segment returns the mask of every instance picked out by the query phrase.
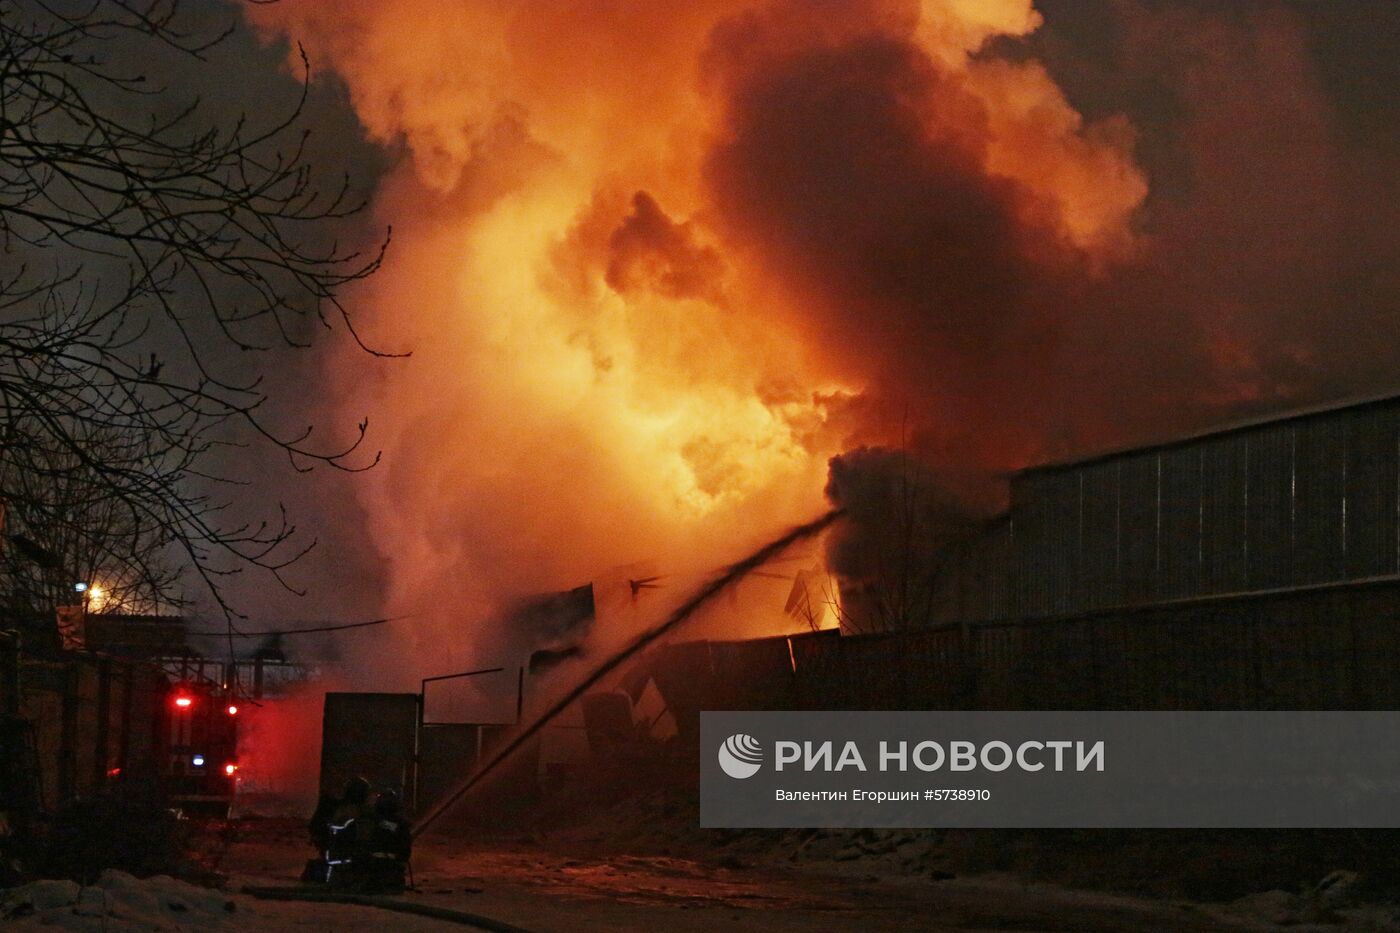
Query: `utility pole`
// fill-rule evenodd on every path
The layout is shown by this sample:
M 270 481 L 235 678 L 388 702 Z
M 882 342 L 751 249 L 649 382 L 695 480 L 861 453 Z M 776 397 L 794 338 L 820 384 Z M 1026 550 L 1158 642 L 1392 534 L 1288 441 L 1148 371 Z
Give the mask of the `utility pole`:
M 21 684 L 20 680 L 22 639 L 19 630 L 0 630 L 0 708 L 4 713 L 17 716 L 20 711 Z

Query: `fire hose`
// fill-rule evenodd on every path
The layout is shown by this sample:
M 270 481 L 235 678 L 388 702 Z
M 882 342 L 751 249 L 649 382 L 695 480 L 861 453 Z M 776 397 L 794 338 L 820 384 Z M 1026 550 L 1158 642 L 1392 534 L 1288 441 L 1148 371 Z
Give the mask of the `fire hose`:
M 662 623 L 646 631 L 605 661 L 525 728 L 508 741 L 494 756 L 455 787 L 417 822 L 412 834 L 416 838 L 445 813 L 470 790 L 551 721 L 597 683 L 640 651 L 683 623 L 700 608 L 733 583 L 763 565 L 794 543 L 821 532 L 843 514 L 842 510 L 833 510 L 817 519 L 792 529 L 745 558 L 731 565 L 696 591 Z
M 334 903 L 372 907 L 395 912 L 417 915 L 456 923 L 495 933 L 531 933 L 523 928 L 481 915 L 398 898 L 314 890 L 298 887 L 275 887 L 250 887 L 242 889 L 242 893 L 258 899 L 269 900 Z

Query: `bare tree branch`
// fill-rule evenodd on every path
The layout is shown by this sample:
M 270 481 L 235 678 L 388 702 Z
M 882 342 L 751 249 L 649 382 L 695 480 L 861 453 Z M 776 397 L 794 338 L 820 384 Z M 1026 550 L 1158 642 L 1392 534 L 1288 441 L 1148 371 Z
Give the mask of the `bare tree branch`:
M 309 344 L 308 329 L 342 327 L 367 355 L 393 356 L 364 343 L 342 298 L 344 289 L 377 271 L 389 238 L 364 251 L 331 241 L 329 227 L 361 210 L 347 178 L 324 190 L 305 156 L 306 133 L 297 128 L 307 100 L 309 68 L 303 53 L 302 93 L 278 117 L 220 119 L 193 93 L 185 100 L 153 77 L 118 62 L 159 62 L 173 56 L 199 66 L 232 29 L 187 28 L 178 0 L 95 0 L 79 5 L 0 1 L 0 493 L 24 533 L 47 539 L 76 562 L 71 572 L 134 580 L 150 602 L 177 603 L 181 574 L 165 569 L 173 553 L 204 585 L 233 624 L 221 581 L 248 567 L 261 569 L 286 586 L 283 571 L 316 543 L 292 539 L 296 529 L 280 506 L 272 521 L 234 520 L 216 490 L 239 481 L 210 470 L 213 454 L 244 441 L 283 449 L 295 468 L 367 469 L 379 459 L 364 446 L 368 424 L 361 421 L 350 443 L 327 447 L 313 442 L 311 428 L 287 433 L 272 425 L 261 378 L 240 360 L 248 353 Z M 54 582 L 11 568 L 13 599 L 24 604 L 54 598 Z

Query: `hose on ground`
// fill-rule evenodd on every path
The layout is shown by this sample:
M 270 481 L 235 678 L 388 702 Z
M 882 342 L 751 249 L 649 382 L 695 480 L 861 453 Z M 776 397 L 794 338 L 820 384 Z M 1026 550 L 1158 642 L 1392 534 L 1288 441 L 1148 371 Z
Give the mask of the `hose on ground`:
M 263 900 L 303 901 L 346 904 L 371 907 L 443 920 L 497 933 L 530 933 L 520 927 L 477 914 L 396 898 L 288 887 L 247 887 L 241 893 Z

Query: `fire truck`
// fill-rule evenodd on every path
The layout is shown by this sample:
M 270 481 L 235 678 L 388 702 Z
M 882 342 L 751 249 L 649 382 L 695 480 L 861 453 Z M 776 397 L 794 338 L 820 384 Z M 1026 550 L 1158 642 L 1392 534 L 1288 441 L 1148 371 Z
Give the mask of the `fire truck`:
M 240 704 L 236 696 L 213 685 L 178 681 L 171 687 L 166 700 L 167 720 L 165 751 L 167 786 L 172 803 L 188 813 L 224 818 L 228 816 L 235 797 L 239 781 L 237 753 Z

